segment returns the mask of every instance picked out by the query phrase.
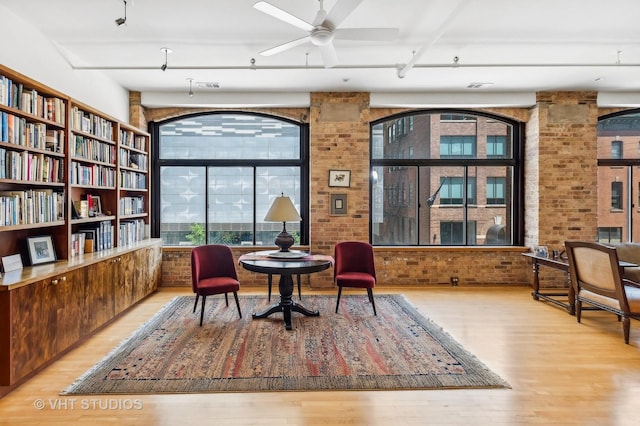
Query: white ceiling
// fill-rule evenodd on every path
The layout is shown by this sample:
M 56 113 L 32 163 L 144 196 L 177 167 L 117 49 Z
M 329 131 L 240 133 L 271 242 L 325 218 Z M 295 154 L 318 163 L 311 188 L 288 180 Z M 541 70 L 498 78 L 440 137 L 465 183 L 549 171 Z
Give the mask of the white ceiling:
M 325 69 L 317 47 L 306 44 L 270 57 L 260 56 L 261 51 L 306 35 L 304 31 L 257 10 L 252 5 L 258 0 L 127 0 L 127 21 L 119 28 L 114 21 L 125 14 L 123 0 L 0 0 L 0 4 L 30 22 L 55 44 L 76 71 L 101 69 L 127 89 L 144 93 L 142 98 L 158 105 L 180 104 L 189 90 L 189 79 L 193 79 L 194 97 L 184 103 L 237 94 L 270 96 L 317 91 L 366 91 L 380 94 L 397 93 L 432 94 L 440 97 L 482 94 L 491 96 L 547 90 L 596 90 L 600 92 L 640 92 L 640 1 L 632 0 L 363 0 L 338 28 L 384 27 L 400 29 L 394 42 L 334 41 L 340 65 Z M 268 0 L 274 5 L 308 22 L 312 22 L 320 6 L 318 0 Z M 159 69 L 165 60 L 162 47 L 171 48 L 166 72 Z M 324 0 L 324 9 L 330 11 L 339 0 Z M 410 63 L 404 79 L 397 72 Z M 202 87 L 202 83 L 219 83 L 219 88 Z M 467 88 L 472 83 L 489 83 L 479 88 Z

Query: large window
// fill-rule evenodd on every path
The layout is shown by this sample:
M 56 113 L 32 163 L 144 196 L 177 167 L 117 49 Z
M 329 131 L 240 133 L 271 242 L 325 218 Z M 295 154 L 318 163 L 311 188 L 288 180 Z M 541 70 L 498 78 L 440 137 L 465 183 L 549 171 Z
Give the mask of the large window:
M 601 118 L 598 123 L 597 153 L 598 157 L 598 229 L 597 240 L 604 243 L 609 242 L 640 242 L 640 154 L 639 150 L 640 130 L 640 110 L 632 110 L 612 114 Z
M 465 111 L 426 111 L 392 117 L 372 123 L 371 130 L 371 241 L 375 245 L 518 245 L 523 243 L 522 215 L 522 125 L 502 118 Z M 405 196 L 407 187 L 409 196 Z
M 154 174 L 154 187 L 159 189 L 154 199 L 154 209 L 159 212 L 153 231 L 162 238 L 165 245 L 195 245 L 217 243 L 232 245 L 273 245 L 277 235 L 282 229 L 282 223 L 264 222 L 264 217 L 275 197 L 283 194 L 290 197 L 302 218 L 302 223 L 287 223 L 287 230 L 296 238 L 296 244 L 307 244 L 308 200 L 308 162 L 307 155 L 308 127 L 278 118 L 262 115 L 239 113 L 216 113 L 181 118 L 153 125 L 157 168 Z

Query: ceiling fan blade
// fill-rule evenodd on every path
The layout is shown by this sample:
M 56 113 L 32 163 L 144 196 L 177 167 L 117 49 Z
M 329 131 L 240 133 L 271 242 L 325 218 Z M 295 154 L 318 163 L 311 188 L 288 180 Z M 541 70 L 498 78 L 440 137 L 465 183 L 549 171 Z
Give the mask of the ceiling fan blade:
M 331 42 L 327 44 L 319 47 L 325 68 L 330 68 L 336 66 L 338 63 L 338 59 L 335 48 Z
M 334 39 L 372 41 L 391 41 L 397 38 L 399 31 L 397 28 L 350 28 L 348 29 L 337 29 L 333 31 Z
M 301 38 L 288 42 L 260 52 L 261 56 L 270 56 L 284 51 L 311 41 L 311 36 L 306 36 Z
M 264 1 L 259 1 L 253 5 L 254 8 L 282 21 L 299 28 L 305 31 L 311 31 L 314 27 L 310 24 L 295 16 L 283 10 Z
M 327 21 L 331 24 L 332 28 L 337 28 L 352 12 L 356 7 L 358 7 L 363 0 L 338 0 L 338 1 L 331 10 L 328 14 L 325 22 Z

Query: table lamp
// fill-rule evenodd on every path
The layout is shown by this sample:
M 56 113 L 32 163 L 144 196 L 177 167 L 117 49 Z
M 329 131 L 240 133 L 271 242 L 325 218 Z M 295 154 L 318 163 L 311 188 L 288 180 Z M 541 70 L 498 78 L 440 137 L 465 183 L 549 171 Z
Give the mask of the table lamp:
M 280 248 L 280 253 L 289 252 L 289 248 L 294 244 L 294 238 L 286 231 L 286 221 L 300 221 L 301 217 L 295 208 L 290 198 L 282 194 L 282 195 L 276 198 L 265 216 L 264 220 L 271 222 L 283 222 L 283 229 L 281 233 L 279 233 L 275 241 L 276 246 Z

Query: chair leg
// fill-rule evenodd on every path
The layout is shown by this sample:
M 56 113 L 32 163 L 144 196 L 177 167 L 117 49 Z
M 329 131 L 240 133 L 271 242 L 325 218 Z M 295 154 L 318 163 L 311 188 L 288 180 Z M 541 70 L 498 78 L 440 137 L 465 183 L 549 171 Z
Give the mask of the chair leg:
M 203 319 L 205 307 L 206 296 L 203 295 L 202 299 L 201 312 L 200 321 L 200 325 L 201 327 L 203 323 Z
M 236 304 L 240 318 L 242 318 L 242 314 L 241 311 L 238 297 L 237 292 L 233 292 Z
M 299 274 L 297 274 L 297 282 L 298 290 L 299 300 L 301 300 L 301 275 Z
M 194 302 L 193 312 L 195 313 L 198 301 L 199 296 L 200 295 L 196 293 L 195 304 Z
M 225 298 L 226 305 L 227 307 L 229 306 L 228 295 L 227 293 L 224 294 Z
M 272 274 L 268 274 L 268 299 L 269 303 L 271 299 L 272 285 Z
M 579 323 L 581 322 L 581 316 L 582 302 L 578 300 L 576 300 L 575 307 L 575 313 L 578 324 Z
M 624 339 L 626 344 L 629 344 L 630 324 L 630 319 L 628 316 L 624 315 L 622 319 L 623 327 Z
M 337 297 L 336 308 L 335 313 L 338 313 L 339 304 L 342 290 L 342 287 L 338 287 L 338 293 Z
M 378 316 L 377 315 L 374 298 L 373 296 L 373 292 L 371 288 L 367 288 L 367 292 L 368 294 L 369 300 L 372 305 L 374 313 L 374 316 Z

